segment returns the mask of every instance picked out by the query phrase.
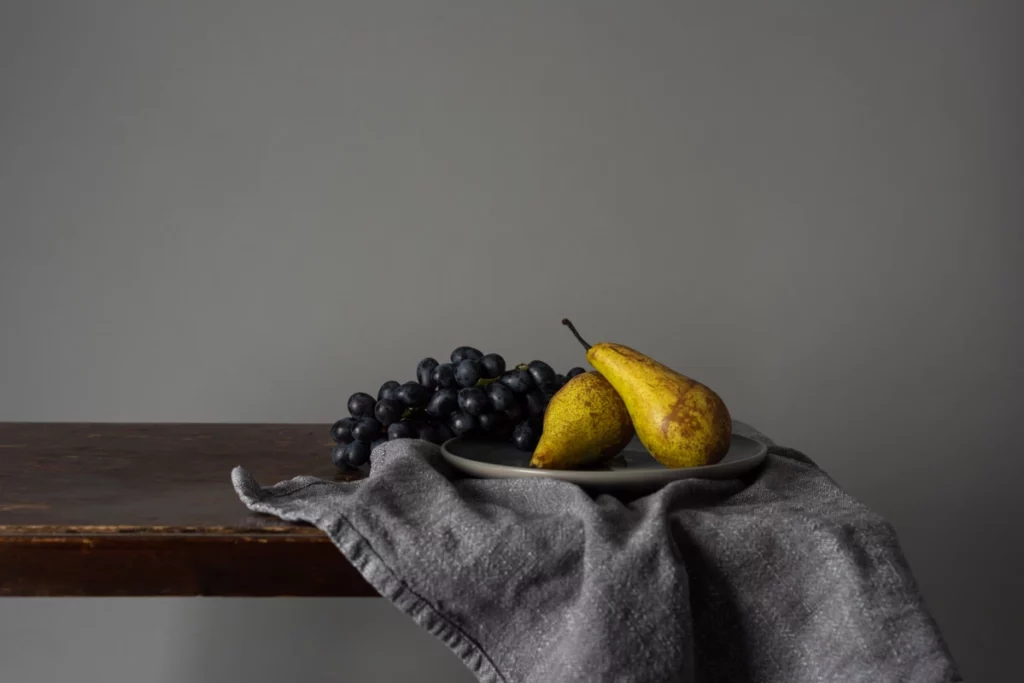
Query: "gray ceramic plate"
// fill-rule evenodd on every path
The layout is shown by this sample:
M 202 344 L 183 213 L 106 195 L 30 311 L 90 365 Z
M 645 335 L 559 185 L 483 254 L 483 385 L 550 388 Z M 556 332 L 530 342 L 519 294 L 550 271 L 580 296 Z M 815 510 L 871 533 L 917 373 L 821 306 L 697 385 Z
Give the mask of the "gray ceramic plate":
M 730 449 L 722 461 L 714 465 L 686 468 L 667 468 L 656 461 L 635 437 L 618 458 L 600 469 L 564 470 L 535 469 L 527 467 L 532 454 L 519 450 L 508 444 L 460 438 L 451 439 L 442 446 L 443 457 L 454 467 L 471 476 L 482 478 L 516 478 L 543 477 L 564 480 L 588 489 L 609 492 L 637 492 L 654 490 L 672 481 L 690 478 L 733 478 L 756 468 L 765 458 L 768 450 L 763 444 L 733 433 Z

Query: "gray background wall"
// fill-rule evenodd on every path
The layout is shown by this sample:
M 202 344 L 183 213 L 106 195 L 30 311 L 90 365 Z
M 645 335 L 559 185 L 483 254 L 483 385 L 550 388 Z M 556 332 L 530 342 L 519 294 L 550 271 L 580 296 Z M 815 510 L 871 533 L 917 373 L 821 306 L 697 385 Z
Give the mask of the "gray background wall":
M 1008 680 L 1023 637 L 1019 420 L 1024 338 L 1023 279 L 1022 6 L 1020 2 L 692 3 L 632 2 L 39 2 L 7 0 L 0 7 L 0 420 L 333 421 L 350 392 L 411 376 L 417 360 L 466 342 L 520 361 L 540 357 L 566 369 L 582 357 L 557 320 L 570 314 L 587 337 L 628 343 L 716 387 L 739 417 L 813 456 L 847 489 L 893 521 L 927 600 L 969 680 Z M 457 680 L 461 664 L 381 601 L 7 601 L 0 602 L 0 680 L 215 681 L 241 665 L 254 683 L 294 672 L 308 680 Z M 285 618 L 283 633 L 259 625 L 268 613 Z

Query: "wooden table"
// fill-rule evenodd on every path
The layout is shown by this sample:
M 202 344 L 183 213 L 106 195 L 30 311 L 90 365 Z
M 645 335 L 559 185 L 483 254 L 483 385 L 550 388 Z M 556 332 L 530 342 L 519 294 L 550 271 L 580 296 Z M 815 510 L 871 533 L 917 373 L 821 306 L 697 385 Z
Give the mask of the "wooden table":
M 231 487 L 230 472 L 234 465 L 244 465 L 261 483 L 268 484 L 304 474 L 340 481 L 354 477 L 339 473 L 331 464 L 327 425 L 0 423 L 0 596 L 370 596 L 377 595 L 320 530 L 248 512 Z

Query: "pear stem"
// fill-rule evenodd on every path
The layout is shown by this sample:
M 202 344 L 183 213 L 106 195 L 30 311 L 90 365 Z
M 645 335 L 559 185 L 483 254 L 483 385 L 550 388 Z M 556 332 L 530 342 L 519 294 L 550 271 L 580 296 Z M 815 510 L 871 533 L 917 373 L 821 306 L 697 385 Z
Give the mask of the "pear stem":
M 580 335 L 570 320 L 564 317 L 561 322 L 568 327 L 579 342 L 583 345 L 585 349 L 590 350 L 591 345 L 584 340 Z

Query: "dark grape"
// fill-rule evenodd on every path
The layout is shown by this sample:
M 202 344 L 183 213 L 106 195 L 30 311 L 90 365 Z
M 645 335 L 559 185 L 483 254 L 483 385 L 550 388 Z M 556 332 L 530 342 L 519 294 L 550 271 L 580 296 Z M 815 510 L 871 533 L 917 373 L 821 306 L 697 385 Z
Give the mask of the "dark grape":
M 537 429 L 535 423 L 528 421 L 523 421 L 516 425 L 513 430 L 512 437 L 512 442 L 519 450 L 526 451 L 531 451 L 536 447 L 541 431 Z
M 387 437 L 382 437 L 373 441 L 371 445 L 371 452 L 381 445 L 388 441 Z
M 466 359 L 459 362 L 455 367 L 455 380 L 460 387 L 471 387 L 475 386 L 481 377 L 481 367 L 479 361 L 475 359 Z
M 426 407 L 431 395 L 430 389 L 416 382 L 408 382 L 399 388 L 397 394 L 398 399 L 407 407 L 416 408 Z
M 346 455 L 346 450 L 349 444 L 340 444 L 332 448 L 331 459 L 334 466 L 341 470 L 346 471 L 351 470 Z
M 547 382 L 540 386 L 540 391 L 544 396 L 549 401 L 560 388 L 560 386 L 554 381 L 552 382 Z
M 482 387 L 469 387 L 461 389 L 458 393 L 458 406 L 462 411 L 474 416 L 478 416 L 492 409 L 487 393 Z
M 534 385 L 531 374 L 525 370 L 520 369 L 516 369 L 504 373 L 498 380 L 510 389 L 517 395 L 523 395 L 535 387 Z
M 487 386 L 487 390 L 488 396 L 494 409 L 500 411 L 507 410 L 516 400 L 515 394 L 504 384 L 500 382 L 493 382 Z
M 354 438 L 352 435 L 352 428 L 357 420 L 350 418 L 343 418 L 334 423 L 331 428 L 331 436 L 336 443 L 343 444 L 350 443 Z
M 435 386 L 443 388 L 452 388 L 456 386 L 454 366 L 450 363 L 440 363 L 434 370 L 432 374 L 432 379 Z
M 551 366 L 544 362 L 539 360 L 534 360 L 528 364 L 528 370 L 534 381 L 538 387 L 555 380 L 555 373 Z
M 531 391 L 526 396 L 526 406 L 528 414 L 533 417 L 538 417 L 543 416 L 547 406 L 548 400 L 541 391 Z
M 514 402 L 513 402 L 505 412 L 510 422 L 517 423 L 525 419 L 528 415 L 528 414 L 525 404 L 525 399 L 518 399 Z
M 416 373 L 418 382 L 429 389 L 433 389 L 436 385 L 433 379 L 433 372 L 439 364 L 437 360 L 430 357 L 423 359 L 418 363 Z
M 363 392 L 357 392 L 350 397 L 348 401 L 348 410 L 353 417 L 359 418 L 372 415 L 376 401 L 371 395 Z
M 451 428 L 445 423 L 438 423 L 436 426 L 437 433 L 440 438 L 439 443 L 443 443 L 451 439 L 455 436 Z
M 483 356 L 482 352 L 472 347 L 466 346 L 461 346 L 452 351 L 450 358 L 452 365 L 458 364 L 461 361 L 467 359 L 480 360 Z
M 556 374 L 554 383 L 558 390 L 563 386 L 564 386 L 567 381 L 566 376 L 561 374 Z
M 515 425 L 507 417 L 499 418 L 499 424 L 496 430 L 487 435 L 492 438 L 503 441 L 510 441 L 513 429 Z
M 415 423 L 427 421 L 431 419 L 425 408 L 412 408 L 404 415 L 403 419 Z
M 371 451 L 371 447 L 370 443 L 362 441 L 355 441 L 345 446 L 344 457 L 349 466 L 355 468 L 361 467 L 369 461 Z
M 401 386 L 399 382 L 392 380 L 390 380 L 381 385 L 377 397 L 378 401 L 386 399 L 397 400 L 397 389 Z
M 567 372 L 565 376 L 567 380 L 569 380 L 578 375 L 585 373 L 587 371 L 583 368 L 578 366 L 571 369 Z
M 374 408 L 374 416 L 380 424 L 386 427 L 401 420 L 405 407 L 398 399 L 381 399 Z
M 381 431 L 381 423 L 376 419 L 372 417 L 364 417 L 359 420 L 352 429 L 352 433 L 356 440 L 369 443 L 376 439 Z
M 419 439 L 433 443 L 439 443 L 441 438 L 437 425 L 430 422 L 424 422 L 419 424 L 417 430 Z
M 462 412 L 455 412 L 450 419 L 450 426 L 455 435 L 462 436 L 474 430 L 477 426 L 477 421 L 473 416 Z
M 392 440 L 410 438 L 417 438 L 417 431 L 412 423 L 404 421 L 390 425 L 387 430 L 387 436 L 388 440 Z
M 498 433 L 505 425 L 508 419 L 504 412 L 488 412 L 478 416 L 478 422 L 480 430 L 485 433 L 491 434 Z
M 420 427 L 419 434 L 419 438 L 438 445 L 442 444 L 446 441 L 454 437 L 454 434 L 447 424 L 440 423 L 423 423 Z
M 495 379 L 502 375 L 505 371 L 506 367 L 506 363 L 503 357 L 495 353 L 491 353 L 482 357 L 480 361 L 483 377 L 489 379 Z
M 458 392 L 453 389 L 438 389 L 431 398 L 426 408 L 426 412 L 432 417 L 436 419 L 445 420 L 454 412 L 459 408 Z

